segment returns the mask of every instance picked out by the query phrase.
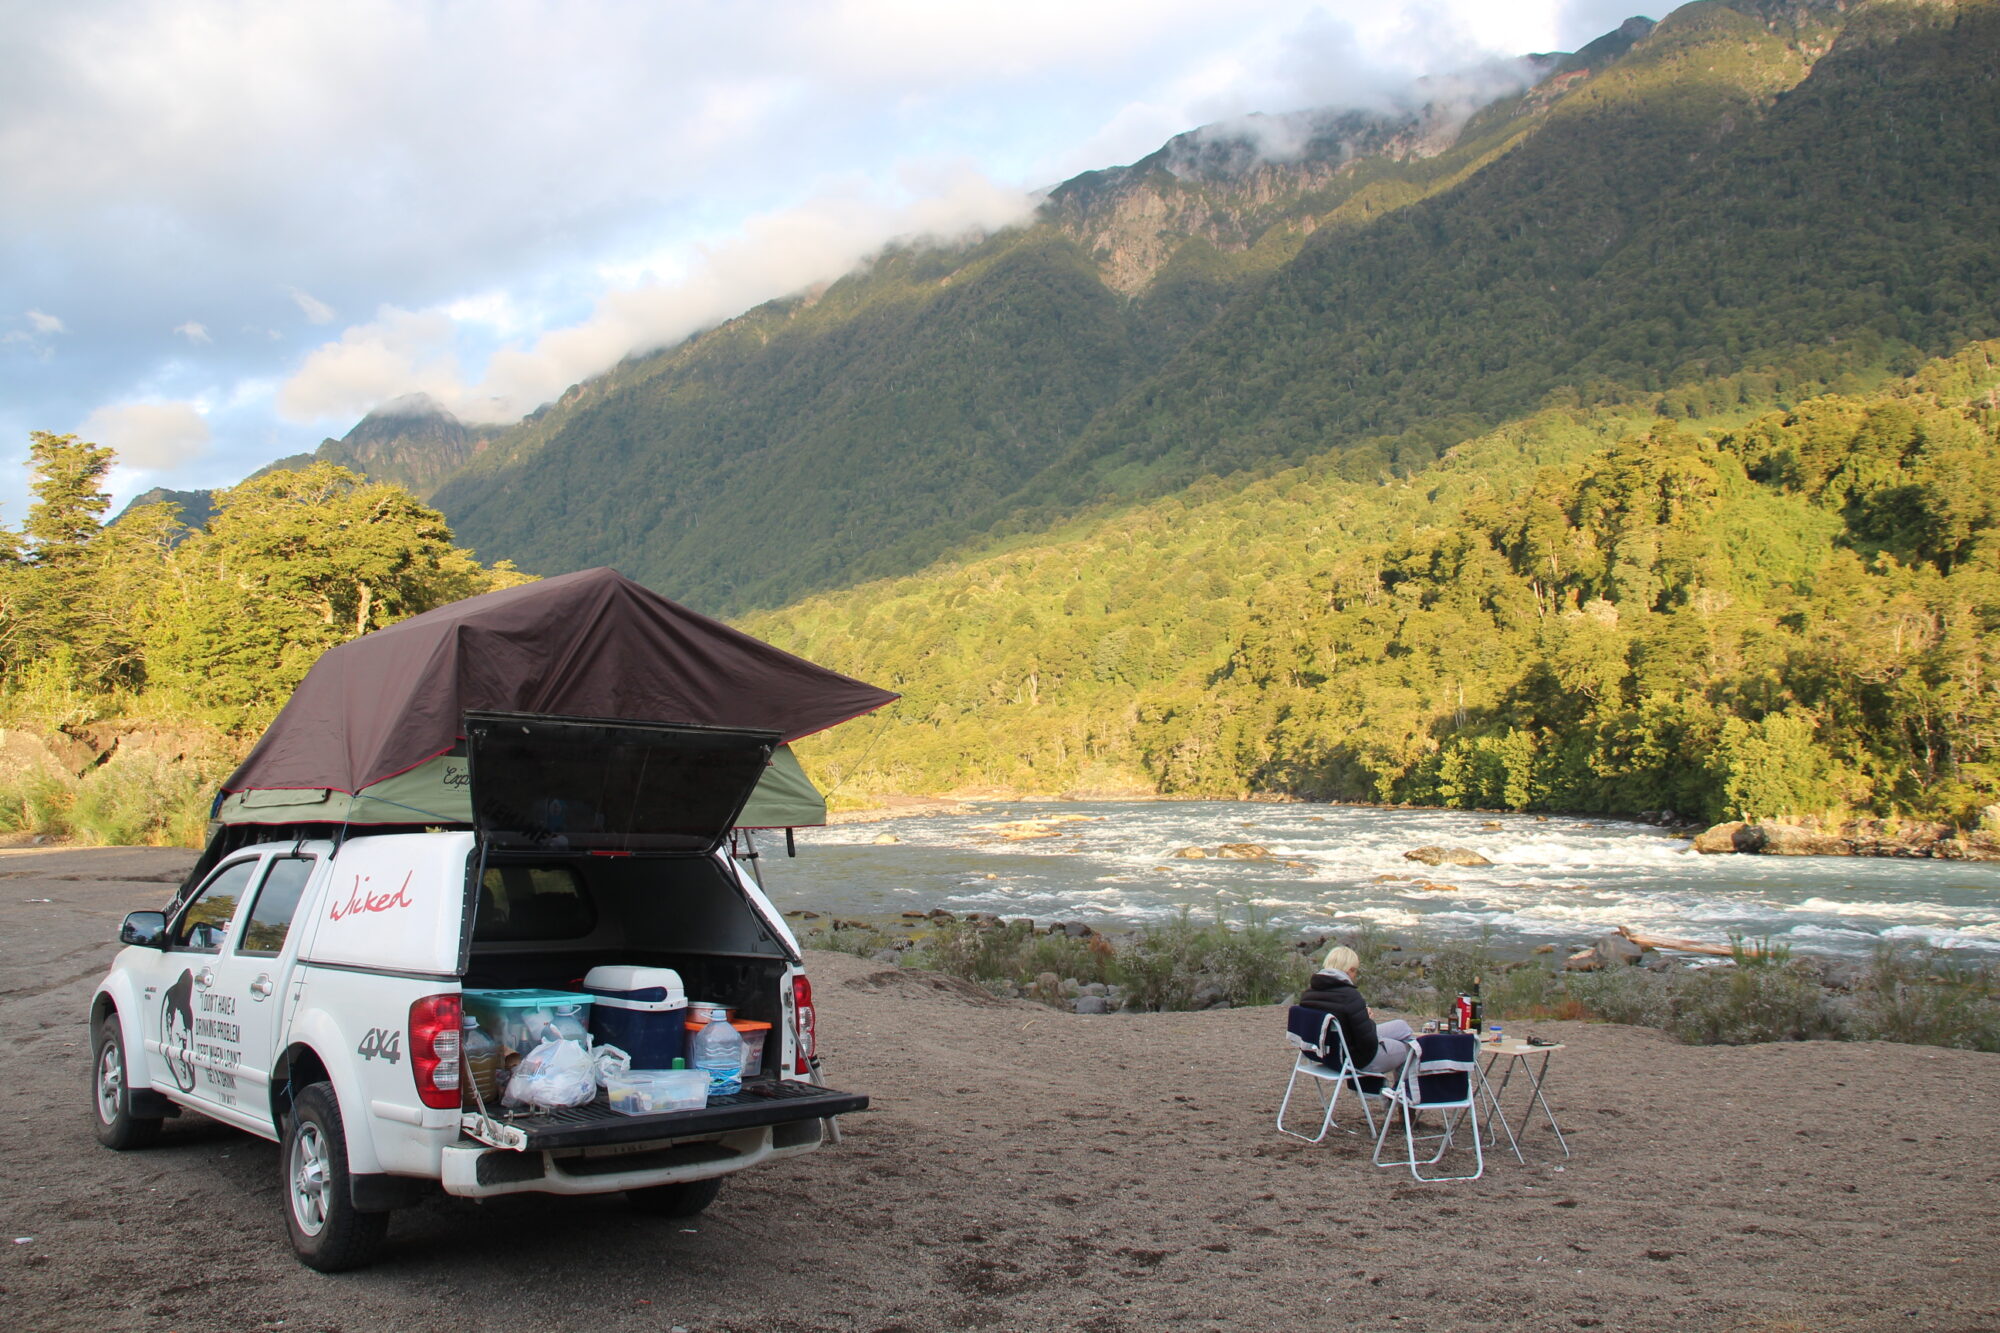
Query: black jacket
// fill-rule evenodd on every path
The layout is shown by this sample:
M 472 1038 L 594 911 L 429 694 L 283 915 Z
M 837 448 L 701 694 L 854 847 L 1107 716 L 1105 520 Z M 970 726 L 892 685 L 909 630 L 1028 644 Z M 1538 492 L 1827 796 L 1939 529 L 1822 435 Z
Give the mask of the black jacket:
M 1365 1001 L 1355 986 L 1344 974 L 1320 972 L 1315 974 L 1298 1002 L 1301 1006 L 1333 1013 L 1344 1035 L 1351 1058 L 1358 1068 L 1365 1068 L 1375 1057 L 1379 1048 L 1376 1025 L 1370 1015 Z

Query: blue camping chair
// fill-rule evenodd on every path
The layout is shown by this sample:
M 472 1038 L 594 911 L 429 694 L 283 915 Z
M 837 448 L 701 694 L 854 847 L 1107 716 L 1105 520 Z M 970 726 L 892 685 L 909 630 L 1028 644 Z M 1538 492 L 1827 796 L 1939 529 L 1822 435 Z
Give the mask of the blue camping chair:
M 1376 1137 L 1376 1124 L 1369 1100 L 1385 1097 L 1386 1076 L 1365 1073 L 1355 1065 L 1336 1017 L 1330 1012 L 1294 1005 L 1288 1012 L 1287 1040 L 1296 1052 L 1293 1067 L 1276 1119 L 1279 1132 L 1308 1142 L 1319 1143 L 1334 1124 L 1334 1116 L 1342 1091 L 1350 1089 L 1356 1093 L 1371 1138 Z M 1317 1135 L 1307 1136 L 1285 1125 L 1288 1107 L 1301 1076 L 1308 1077 L 1323 1105 L 1323 1119 Z M 1330 1083 L 1334 1086 L 1329 1098 L 1325 1085 Z
M 1390 1105 L 1377 1135 L 1374 1157 L 1376 1166 L 1407 1165 L 1415 1179 L 1427 1182 L 1474 1179 L 1483 1174 L 1483 1148 L 1477 1122 L 1478 1037 L 1472 1033 L 1448 1032 L 1418 1035 L 1411 1044 L 1396 1082 L 1384 1094 Z M 1425 1176 L 1419 1168 L 1437 1164 L 1454 1145 L 1461 1122 L 1469 1128 L 1468 1138 L 1476 1169 L 1469 1175 Z M 1383 1152 L 1398 1112 L 1405 1136 L 1405 1155 L 1383 1161 Z M 1439 1113 L 1443 1126 L 1438 1134 L 1418 1134 L 1416 1124 L 1426 1110 Z M 1419 1160 L 1417 1144 L 1435 1141 L 1437 1146 L 1432 1156 Z

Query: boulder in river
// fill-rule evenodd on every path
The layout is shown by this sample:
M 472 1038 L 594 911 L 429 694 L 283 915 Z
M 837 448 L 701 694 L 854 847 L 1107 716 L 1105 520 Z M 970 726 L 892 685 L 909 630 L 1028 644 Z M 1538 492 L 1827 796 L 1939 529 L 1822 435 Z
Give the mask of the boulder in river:
M 1271 852 L 1262 845 L 1251 843 L 1233 843 L 1219 845 L 1214 855 L 1221 859 L 1267 860 L 1271 858 Z
M 1206 850 L 1198 846 L 1182 847 L 1173 854 L 1176 859 L 1206 859 L 1209 855 Z
M 1623 935 L 1615 932 L 1610 932 L 1599 937 L 1593 944 L 1593 950 L 1597 955 L 1603 967 L 1614 969 L 1623 966 L 1636 964 L 1641 961 L 1643 954 L 1641 947 Z
M 1404 858 L 1431 866 L 1445 865 L 1468 866 L 1484 866 L 1492 863 L 1477 851 L 1465 848 L 1447 848 L 1435 846 L 1426 846 L 1404 852 Z

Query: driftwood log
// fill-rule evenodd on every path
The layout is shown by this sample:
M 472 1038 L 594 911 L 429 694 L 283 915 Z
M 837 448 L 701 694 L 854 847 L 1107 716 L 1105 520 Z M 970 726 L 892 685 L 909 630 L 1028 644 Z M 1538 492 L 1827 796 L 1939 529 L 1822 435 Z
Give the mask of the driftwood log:
M 1646 935 L 1626 927 L 1620 927 L 1618 933 L 1644 949 L 1665 950 L 1720 957 L 1732 957 L 1739 949 L 1744 955 L 1758 956 L 1763 951 L 1748 945 L 1735 946 L 1714 944 L 1671 937 Z

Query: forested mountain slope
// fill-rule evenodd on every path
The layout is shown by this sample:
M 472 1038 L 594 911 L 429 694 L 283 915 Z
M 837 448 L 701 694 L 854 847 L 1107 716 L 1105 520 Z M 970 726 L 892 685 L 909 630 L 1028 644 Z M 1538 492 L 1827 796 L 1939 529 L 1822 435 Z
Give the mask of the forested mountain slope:
M 1785 410 L 1682 425 L 1650 408 L 1551 408 L 1460 446 L 1412 480 L 1351 481 L 1332 454 L 1240 488 L 1209 482 L 1040 542 L 819 598 L 745 622 L 748 629 L 804 655 L 904 692 L 904 701 L 872 721 L 801 747 L 814 773 L 843 796 L 963 790 L 1273 794 L 1498 808 L 1617 812 L 1667 809 L 1711 819 L 1860 811 L 1973 821 L 2000 796 L 2000 343 L 1983 343 L 1869 394 L 1821 396 Z
M 1987 215 L 2000 192 L 2000 4 L 1870 0 L 1853 4 L 1701 0 L 1559 64 L 1533 87 L 1470 114 L 1447 98 L 1403 117 L 1311 116 L 1285 126 L 1303 144 L 1281 160 L 1251 151 L 1270 125 L 1187 137 L 1134 167 L 1084 176 L 1056 190 L 1036 223 L 961 249 L 897 250 L 819 294 L 764 307 L 673 350 L 627 363 L 505 435 L 434 498 L 476 550 L 546 572 L 610 562 L 708 611 L 736 612 L 886 574 L 1215 475 L 1239 480 L 1315 457 L 1355 478 L 1410 474 L 1455 443 L 1548 404 L 1636 404 L 1682 416 L 1791 401 L 1829 387 L 1851 388 L 1999 330 L 2000 240 Z

